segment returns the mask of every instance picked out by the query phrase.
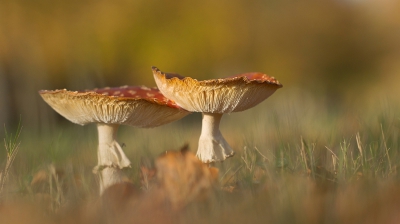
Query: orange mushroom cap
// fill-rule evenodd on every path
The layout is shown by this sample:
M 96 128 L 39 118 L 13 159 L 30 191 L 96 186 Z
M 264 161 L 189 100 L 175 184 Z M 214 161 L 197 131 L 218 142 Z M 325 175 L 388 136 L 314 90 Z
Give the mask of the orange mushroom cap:
M 224 113 L 237 112 L 245 110 L 255 106 L 270 96 L 278 89 L 282 87 L 281 83 L 273 77 L 260 73 L 246 73 L 237 75 L 222 79 L 213 79 L 201 81 L 188 77 L 184 77 L 177 74 L 167 73 L 163 73 L 158 68 L 153 67 L 153 73 L 157 86 L 164 95 L 177 103 L 181 107 L 189 111 L 195 112 L 218 113 Z
M 72 122 L 82 125 L 92 123 L 121 124 L 140 127 L 154 127 L 174 121 L 186 116 L 189 112 L 181 108 L 173 101 L 167 98 L 156 88 L 150 88 L 143 86 L 123 86 L 121 87 L 107 88 L 79 91 L 69 91 L 65 89 L 61 90 L 42 90 L 38 92 L 44 100 L 55 110 L 61 115 Z

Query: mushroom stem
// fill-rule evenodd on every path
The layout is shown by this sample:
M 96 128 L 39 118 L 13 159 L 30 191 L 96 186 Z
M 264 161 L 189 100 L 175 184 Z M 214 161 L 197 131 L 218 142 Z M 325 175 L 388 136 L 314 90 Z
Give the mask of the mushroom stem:
M 213 113 L 202 113 L 203 118 L 202 119 L 202 129 L 198 147 L 197 156 L 202 162 L 207 163 L 221 161 L 225 160 L 225 159 L 234 155 L 234 152 L 222 135 L 219 129 L 219 125 L 223 114 Z
M 100 173 L 100 195 L 108 187 L 114 184 L 122 182 L 127 179 L 122 170 L 124 168 L 130 167 L 131 162 L 130 161 L 125 154 L 123 150 L 116 140 L 116 137 L 119 125 L 117 124 L 111 124 L 97 123 L 98 133 L 98 137 L 99 141 L 98 150 L 98 165 L 94 169 L 94 173 Z

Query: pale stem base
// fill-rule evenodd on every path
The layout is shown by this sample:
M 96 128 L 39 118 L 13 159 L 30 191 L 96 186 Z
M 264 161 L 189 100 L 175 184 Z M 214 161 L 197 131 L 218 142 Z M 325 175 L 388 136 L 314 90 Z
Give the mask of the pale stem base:
M 202 124 L 202 129 L 197 153 L 197 157 L 204 163 L 209 163 L 213 162 L 224 161 L 225 159 L 234 155 L 234 152 L 222 135 L 219 129 L 219 125 L 223 114 L 203 113 Z
M 98 165 L 92 170 L 96 173 L 100 173 L 100 195 L 108 187 L 114 184 L 122 182 L 127 179 L 122 169 L 130 167 L 131 163 L 125 154 L 123 150 L 116 140 L 116 137 L 119 125 L 111 124 L 101 124 L 97 124 L 98 132 L 99 145 L 98 146 Z

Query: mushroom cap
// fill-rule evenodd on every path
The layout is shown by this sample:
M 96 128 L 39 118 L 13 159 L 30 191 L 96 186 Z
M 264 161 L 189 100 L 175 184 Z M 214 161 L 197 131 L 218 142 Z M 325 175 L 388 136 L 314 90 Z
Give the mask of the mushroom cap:
M 122 87 L 97 89 L 81 91 L 53 90 L 52 91 L 44 90 L 39 91 L 39 93 L 46 103 L 47 103 L 56 111 L 67 119 L 74 123 L 82 125 L 93 123 L 120 124 L 146 128 L 159 126 L 179 119 L 189 114 L 189 112 L 181 108 L 174 102 L 163 96 L 157 88 L 150 88 L 143 86 L 124 86 Z
M 273 77 L 260 73 L 246 73 L 222 79 L 214 79 L 201 81 L 188 77 L 184 77 L 177 74 L 167 73 L 163 73 L 157 67 L 152 67 L 154 78 L 159 89 L 165 96 L 174 101 L 181 107 L 189 111 L 195 112 L 218 113 L 224 113 L 237 112 L 245 110 L 255 106 L 270 96 L 278 89 L 283 86 Z

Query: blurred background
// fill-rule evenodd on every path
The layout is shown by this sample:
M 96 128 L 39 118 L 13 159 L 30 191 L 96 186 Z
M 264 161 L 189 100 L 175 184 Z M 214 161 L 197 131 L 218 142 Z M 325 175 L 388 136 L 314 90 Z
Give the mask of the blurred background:
M 335 111 L 369 102 L 373 105 L 383 98 L 397 97 L 400 90 L 400 0 L 306 0 L 302 1 L 284 0 L 280 1 L 268 0 L 243 1 L 235 0 L 206 0 L 198 2 L 189 1 L 119 0 L 110 1 L 76 0 L 67 1 L 57 0 L 1 0 L 0 5 L 0 123 L 13 128 L 21 117 L 26 130 L 39 131 L 66 121 L 57 114 L 40 98 L 37 91 L 43 89 L 62 89 L 77 90 L 108 86 L 139 85 L 156 86 L 150 68 L 154 65 L 166 72 L 173 72 L 199 79 L 219 78 L 245 72 L 259 71 L 275 77 L 285 86 L 271 97 L 281 102 L 292 101 L 290 93 L 303 94 L 313 98 L 322 98 L 320 107 L 327 111 Z M 1 127 L 0 134 L 5 131 Z

